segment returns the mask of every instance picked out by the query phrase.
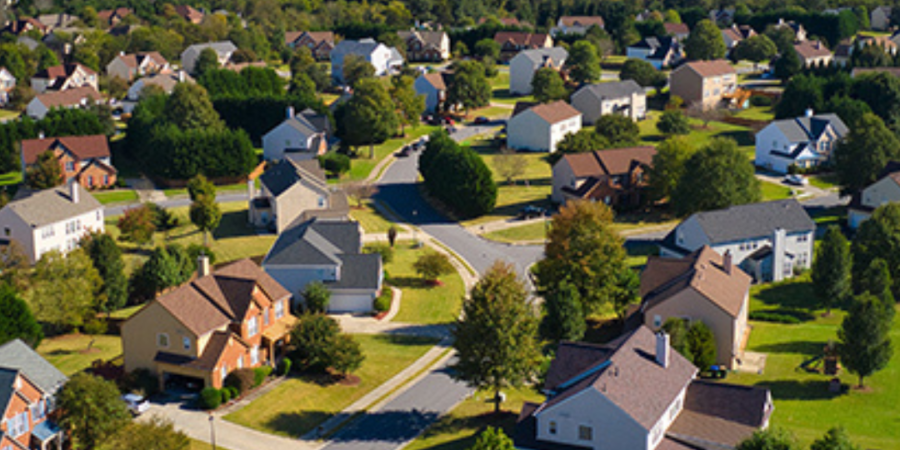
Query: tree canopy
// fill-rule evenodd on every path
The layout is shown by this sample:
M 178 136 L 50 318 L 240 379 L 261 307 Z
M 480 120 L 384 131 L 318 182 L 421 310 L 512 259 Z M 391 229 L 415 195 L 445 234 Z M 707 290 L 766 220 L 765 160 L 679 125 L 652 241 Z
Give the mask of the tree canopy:
M 447 103 L 453 105 L 460 105 L 464 111 L 475 108 L 486 106 L 489 104 L 492 93 L 491 86 L 486 77 L 483 65 L 477 61 L 467 60 L 455 62 L 451 67 L 454 71 L 454 74 L 447 89 Z
M 686 161 L 684 171 L 672 193 L 671 202 L 677 214 L 684 217 L 695 212 L 725 208 L 730 206 L 758 202 L 761 198 L 760 182 L 756 179 L 754 167 L 743 153 L 737 148 L 737 144 L 731 139 L 716 138 L 695 153 Z
M 710 20 L 706 19 L 700 21 L 692 27 L 688 37 L 684 43 L 685 52 L 688 59 L 693 60 L 712 60 L 724 58 L 725 54 L 727 50 L 719 28 Z
M 396 112 L 396 107 L 387 90 L 379 80 L 372 78 L 367 78 L 357 82 L 353 96 L 348 100 L 340 105 L 335 115 L 338 125 L 338 134 L 347 144 L 355 146 L 370 145 L 370 157 L 374 156 L 374 145 L 383 142 L 394 135 L 400 126 L 400 120 Z
M 568 96 L 563 80 L 558 71 L 549 67 L 543 67 L 536 71 L 532 79 L 532 84 L 533 96 L 538 102 L 547 103 L 564 99 Z
M 835 169 L 842 194 L 847 195 L 855 194 L 876 180 L 878 176 L 889 161 L 900 159 L 900 141 L 876 114 L 865 114 L 850 130 L 846 137 L 838 143 L 833 155 Z
M 864 221 L 857 231 L 851 245 L 852 263 L 852 278 L 854 286 L 854 292 L 862 292 L 862 282 L 865 272 L 877 258 L 885 261 L 890 269 L 890 275 L 895 284 L 892 288 L 892 292 L 895 298 L 900 298 L 897 280 L 900 279 L 900 204 L 888 203 L 876 209 L 868 220 Z
M 5 283 L 0 285 L 0 346 L 14 339 L 20 339 L 33 348 L 37 348 L 43 338 L 42 328 L 35 318 L 26 302 L 20 298 L 13 288 Z
M 591 83 L 599 80 L 601 75 L 600 56 L 597 48 L 589 40 L 578 40 L 569 48 L 569 55 L 565 63 L 567 69 L 572 80 L 580 84 Z
M 70 433 L 77 444 L 86 448 L 97 448 L 111 436 L 124 427 L 130 422 L 130 416 L 125 404 L 120 398 L 119 390 L 114 383 L 93 375 L 81 372 L 72 376 L 60 390 L 56 399 L 57 410 L 60 411 L 59 424 L 65 430 Z
M 892 357 L 893 351 L 890 333 L 893 318 L 886 318 L 883 313 L 884 309 L 879 299 L 873 295 L 866 293 L 855 298 L 838 331 L 839 349 L 842 364 L 852 373 L 857 375 L 860 387 L 864 386 L 864 378 L 869 376 L 885 368 Z
M 837 226 L 830 226 L 826 232 L 823 240 L 816 253 L 812 268 L 812 277 L 813 287 L 816 295 L 829 311 L 833 305 L 842 303 L 851 292 L 851 259 L 849 242 Z

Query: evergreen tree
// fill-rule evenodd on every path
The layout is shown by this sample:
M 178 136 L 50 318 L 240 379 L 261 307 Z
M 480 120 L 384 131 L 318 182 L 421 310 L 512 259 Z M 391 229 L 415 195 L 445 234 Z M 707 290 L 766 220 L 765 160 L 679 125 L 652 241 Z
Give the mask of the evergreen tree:
M 545 340 L 555 343 L 565 340 L 570 341 L 577 341 L 581 340 L 586 330 L 586 322 L 578 291 L 573 285 L 564 280 L 545 296 L 542 306 L 544 313 L 539 329 L 541 337 Z
M 110 312 L 123 308 L 127 304 L 128 294 L 127 278 L 124 273 L 124 263 L 122 257 L 122 252 L 110 234 L 106 233 L 92 233 L 82 242 L 82 246 L 90 257 L 103 282 L 102 293 L 105 297 L 105 311 Z
M 691 361 L 702 371 L 707 370 L 716 363 L 717 357 L 716 341 L 711 329 L 702 322 L 698 321 L 693 323 L 687 332 L 686 339 L 690 350 L 689 352 L 692 357 Z
M 860 447 L 852 443 L 848 435 L 843 427 L 838 426 L 830 429 L 828 431 L 823 437 L 814 441 L 810 447 L 810 450 L 860 450 Z
M 193 75 L 196 78 L 201 78 L 206 72 L 220 68 L 219 67 L 218 54 L 213 48 L 204 48 L 200 53 L 195 61 Z
M 595 121 L 595 128 L 598 135 L 604 138 L 609 142 L 610 146 L 617 147 L 623 147 L 637 144 L 640 134 L 640 130 L 637 124 L 629 117 L 617 114 L 607 114 L 602 116 Z
M 33 315 L 27 303 L 19 297 L 13 288 L 4 283 L 0 287 L 0 346 L 14 339 L 20 339 L 33 348 L 37 348 L 43 338 L 42 328 Z
M 347 144 L 352 146 L 369 145 L 370 149 L 370 158 L 374 158 L 374 145 L 383 142 L 395 134 L 400 125 L 400 120 L 395 112 L 396 108 L 388 92 L 379 80 L 372 78 L 367 78 L 357 82 L 353 96 L 348 100 L 340 105 L 335 116 L 338 123 L 338 134 Z
M 670 198 L 674 191 L 685 170 L 685 165 L 696 150 L 688 136 L 672 136 L 661 143 L 656 148 L 657 152 L 653 157 L 653 163 L 648 172 L 650 191 L 654 198 L 659 200 Z
M 853 290 L 857 293 L 864 293 L 861 283 L 865 278 L 864 273 L 873 263 L 877 259 L 883 259 L 890 270 L 890 278 L 893 282 L 892 293 L 896 300 L 900 286 L 897 281 L 900 276 L 900 204 L 894 203 L 888 203 L 876 209 L 868 220 L 864 221 L 857 231 L 851 246 L 851 252 L 853 261 L 852 270 Z M 873 295 L 881 295 L 877 292 L 872 292 Z
M 874 182 L 889 161 L 900 159 L 900 141 L 878 116 L 874 114 L 864 114 L 843 140 L 839 142 L 834 152 L 834 166 L 841 189 L 841 195 L 853 195 Z
M 896 312 L 895 305 L 895 298 L 892 292 L 893 283 L 888 265 L 886 261 L 880 258 L 875 258 L 863 274 L 862 279 L 859 284 L 860 292 L 868 292 L 880 300 L 884 309 L 884 316 L 886 320 L 893 320 Z
M 204 246 L 208 246 L 208 235 L 218 227 L 222 218 L 222 212 L 215 200 L 204 196 L 200 196 L 191 204 L 189 212 L 190 220 L 203 234 Z
M 851 292 L 851 259 L 849 242 L 837 226 L 830 226 L 827 231 L 816 253 L 812 268 L 812 279 L 814 291 L 819 299 L 826 307 L 829 313 L 835 303 L 841 304 Z
M 683 319 L 675 317 L 671 317 L 664 322 L 661 328 L 664 331 L 670 336 L 670 344 L 673 349 L 677 351 L 688 360 L 692 362 L 693 358 L 687 337 L 688 331 L 688 327 L 686 321 Z
M 858 376 L 860 388 L 864 386 L 864 378 L 870 376 L 886 367 L 891 358 L 893 350 L 889 333 L 893 321 L 884 317 L 882 302 L 873 295 L 866 293 L 855 298 L 847 315 L 844 319 L 838 332 L 840 357 L 843 364 L 851 372 Z

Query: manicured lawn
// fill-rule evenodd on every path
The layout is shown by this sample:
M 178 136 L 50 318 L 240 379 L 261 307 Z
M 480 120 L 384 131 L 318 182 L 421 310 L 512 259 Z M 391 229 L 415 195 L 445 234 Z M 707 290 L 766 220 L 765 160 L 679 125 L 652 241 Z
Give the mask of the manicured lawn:
M 543 222 L 533 222 L 527 224 L 504 229 L 490 232 L 483 235 L 486 238 L 501 242 L 517 243 L 526 242 L 535 242 L 542 241 L 545 237 L 546 224 Z
M 818 226 L 839 225 L 846 223 L 846 206 L 837 206 L 839 207 L 823 208 L 810 208 L 809 213 Z
M 423 338 L 393 335 L 355 335 L 366 358 L 361 368 L 354 374 L 362 380 L 358 385 L 350 386 L 325 382 L 322 377 L 298 376 L 290 378 L 274 389 L 240 410 L 225 416 L 227 420 L 265 432 L 291 437 L 298 437 L 313 429 L 329 417 L 346 407 L 386 381 L 423 355 L 436 341 Z
M 827 190 L 838 187 L 837 181 L 838 182 L 836 174 L 832 173 L 826 173 L 828 174 L 812 175 L 806 177 L 811 185 L 821 189 Z
M 100 359 L 105 361 L 116 357 L 122 354 L 121 339 L 117 336 L 103 335 L 93 336 L 78 334 L 73 334 L 44 339 L 37 350 L 47 360 L 66 375 L 70 376 L 89 368 L 94 361 Z M 87 351 L 89 345 L 92 339 L 94 340 L 91 350 Z
M 420 125 L 415 128 L 406 128 L 406 137 L 390 139 L 381 144 L 374 147 L 374 158 L 369 159 L 369 150 L 368 146 L 360 147 L 358 150 L 361 156 L 353 160 L 349 174 L 344 176 L 344 181 L 354 181 L 366 179 L 374 168 L 380 161 L 396 152 L 405 144 L 426 135 L 439 128 L 438 126 Z
M 630 234 L 657 231 L 663 230 L 675 226 L 679 221 L 657 209 L 653 209 L 648 212 L 635 212 L 619 214 L 612 225 L 612 229 L 626 236 Z M 482 236 L 490 239 L 502 242 L 519 243 L 541 241 L 545 236 L 545 226 L 543 222 L 531 223 L 486 233 Z
M 745 109 L 737 111 L 733 116 L 739 118 L 746 119 L 764 121 L 770 121 L 774 120 L 774 112 L 771 107 L 756 107 L 752 106 Z
M 358 221 L 366 233 L 380 233 L 387 232 L 390 227 L 394 224 L 374 208 L 373 200 L 365 200 L 361 206 L 356 206 L 354 202 L 350 210 L 350 215 L 354 220 Z
M 0 121 L 3 121 L 12 120 L 20 116 L 21 112 L 2 109 L 0 109 Z
M 511 115 L 513 110 L 510 108 L 498 106 L 489 106 L 483 108 L 472 110 L 468 112 L 468 118 L 471 120 L 479 116 L 484 116 L 492 119 L 499 118 L 503 118 L 507 117 Z
M 435 251 L 424 248 L 413 249 L 410 241 L 401 241 L 396 244 L 393 261 L 385 265 L 385 270 L 388 275 L 388 283 L 402 290 L 401 309 L 392 321 L 403 323 L 424 324 L 448 324 L 458 317 L 465 291 L 463 281 L 457 272 L 439 278 L 443 285 L 435 286 L 430 286 L 414 271 L 413 265 L 417 258 L 427 251 Z
M 470 448 L 474 443 L 479 433 L 489 426 L 501 427 L 508 436 L 512 436 L 516 419 L 524 401 L 541 402 L 544 398 L 532 389 L 524 388 L 504 391 L 507 396 L 506 400 L 502 405 L 502 411 L 498 414 L 493 413 L 494 404 L 489 402 L 493 394 L 489 393 L 479 392 L 461 403 L 447 415 L 434 424 L 415 440 L 403 449 L 407 450 L 422 450 L 426 449 L 443 450 L 464 450 Z
M 216 186 L 216 193 L 232 193 L 247 192 L 247 186 L 246 182 L 237 183 L 228 185 L 222 185 Z M 189 196 L 187 188 L 171 188 L 162 190 L 167 197 Z M 255 181 L 255 188 L 259 190 L 260 184 L 258 177 Z
M 739 148 L 751 159 L 755 158 L 754 135 L 749 128 L 711 120 L 705 128 L 701 120 L 689 118 L 692 129 L 688 137 L 696 146 L 702 146 L 714 137 L 727 137 L 737 141 Z M 657 111 L 649 111 L 645 120 L 639 122 L 641 140 L 654 146 L 666 138 L 656 129 L 656 123 L 661 113 Z
M 491 101 L 495 103 L 514 105 L 518 102 L 522 101 L 525 102 L 535 102 L 533 95 L 526 95 L 522 96 L 512 95 L 509 91 L 508 83 L 507 85 L 501 88 L 495 88 L 493 89 Z
M 765 201 L 778 200 L 792 197 L 791 193 L 792 189 L 783 185 L 762 181 L 760 183 L 763 199 Z
M 508 89 L 510 80 L 509 70 L 499 71 L 497 75 L 489 80 L 491 85 L 492 89 L 496 90 L 501 89 Z
M 105 204 L 125 202 L 133 202 L 138 200 L 138 196 L 136 192 L 132 190 L 112 190 L 110 191 L 97 191 L 92 194 L 101 204 Z
M 110 314 L 110 317 L 114 319 L 128 319 L 145 305 L 136 305 L 134 306 L 125 308 L 115 311 Z

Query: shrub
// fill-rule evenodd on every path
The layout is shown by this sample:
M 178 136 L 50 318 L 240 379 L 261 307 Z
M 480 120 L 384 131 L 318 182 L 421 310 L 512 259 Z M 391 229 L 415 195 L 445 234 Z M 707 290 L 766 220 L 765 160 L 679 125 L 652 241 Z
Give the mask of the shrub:
M 383 264 L 389 263 L 393 261 L 394 251 L 391 245 L 387 243 L 379 242 L 367 244 L 364 248 L 364 253 L 378 254 L 381 256 Z
M 373 309 L 377 312 L 385 312 L 389 310 L 391 306 L 392 292 L 389 287 L 384 287 L 381 294 L 374 300 Z
M 666 135 L 685 135 L 690 133 L 690 126 L 687 117 L 679 110 L 670 110 L 663 112 L 659 120 L 656 125 L 657 129 L 662 133 Z
M 255 377 L 253 369 L 247 368 L 243 368 L 232 371 L 226 378 L 224 384 L 227 387 L 231 387 L 237 390 L 238 394 L 242 394 L 248 391 L 254 387 L 254 383 Z
M 232 394 L 232 389 L 226 387 L 220 390 L 220 395 L 222 404 L 227 403 L 234 397 Z
M 124 380 L 124 391 L 139 391 L 144 397 L 156 395 L 159 391 L 159 387 L 158 378 L 151 372 L 148 369 L 140 368 L 131 372 Z
M 201 391 L 200 396 L 200 404 L 201 408 L 208 410 L 212 410 L 218 408 L 221 404 L 223 399 L 223 395 L 219 390 L 212 387 L 206 387 Z
M 240 393 L 237 388 L 233 387 L 227 387 L 223 389 L 228 391 L 231 399 L 237 399 L 240 395 Z
M 284 358 L 279 365 L 278 372 L 279 374 L 283 376 L 287 376 L 290 372 L 292 364 L 292 361 L 288 358 Z
M 330 176 L 337 177 L 349 171 L 351 167 L 351 159 L 346 155 L 335 152 L 330 152 L 319 157 L 319 162 L 322 167 Z
M 301 294 L 304 300 L 305 307 L 307 312 L 316 313 L 323 313 L 327 311 L 331 296 L 331 292 L 322 282 L 314 281 L 307 285 Z
M 758 95 L 754 95 L 750 97 L 750 105 L 758 107 L 767 107 L 772 106 L 773 102 L 772 98 L 766 96 Z
M 272 368 L 268 365 L 264 365 L 253 369 L 254 373 L 254 386 L 258 386 L 262 384 L 265 380 L 272 372 Z
M 799 318 L 789 314 L 765 311 L 756 311 L 749 314 L 749 319 L 759 321 L 787 324 L 798 324 L 802 322 Z
M 417 274 L 429 281 L 437 280 L 440 276 L 452 273 L 454 269 L 448 257 L 444 254 L 433 251 L 428 251 L 423 254 L 414 262 L 413 267 Z

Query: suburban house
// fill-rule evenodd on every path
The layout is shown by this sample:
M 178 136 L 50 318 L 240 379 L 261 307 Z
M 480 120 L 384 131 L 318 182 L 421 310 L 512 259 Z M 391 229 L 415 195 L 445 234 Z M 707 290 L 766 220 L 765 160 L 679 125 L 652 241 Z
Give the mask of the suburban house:
M 0 67 L 0 106 L 5 106 L 10 101 L 10 93 L 15 87 L 17 82 L 15 77 L 4 67 Z
M 794 43 L 794 48 L 800 58 L 803 62 L 805 67 L 818 66 L 825 66 L 831 63 L 834 56 L 830 50 L 826 47 L 824 43 L 818 40 L 813 41 L 805 40 L 803 41 Z
M 873 45 L 880 49 L 887 55 L 893 58 L 898 52 L 898 43 L 887 36 L 872 36 L 860 34 L 852 38 L 843 39 L 835 48 L 833 57 L 834 61 L 842 66 L 846 66 L 849 62 L 854 52 Z
M 111 28 L 117 25 L 126 17 L 134 13 L 133 12 L 132 8 L 120 7 L 115 9 L 103 10 L 97 12 L 98 19 L 103 27 L 107 28 Z
M 54 410 L 55 396 L 60 387 L 67 381 L 67 377 L 21 340 L 15 339 L 0 346 L 0 425 L 0 449 L 9 450 L 25 450 L 29 449 L 42 450 L 62 450 L 65 433 L 54 423 L 50 417 Z
M 156 73 L 138 79 L 130 86 L 127 92 L 126 98 L 132 102 L 136 102 L 140 100 L 143 89 L 147 86 L 157 86 L 167 94 L 171 94 L 177 84 L 181 82 L 194 82 L 194 79 L 182 70 L 175 72 Z
M 115 76 L 127 81 L 131 81 L 137 78 L 153 74 L 167 72 L 170 70 L 168 61 L 158 52 L 143 52 L 128 54 L 121 53 L 114 58 L 106 67 L 107 74 L 111 77 Z
M 733 24 L 732 26 L 721 30 L 723 41 L 725 42 L 727 50 L 730 51 L 739 43 L 744 40 L 757 35 L 754 29 L 748 25 L 741 25 Z
M 324 171 L 320 168 L 317 160 L 295 160 L 291 158 L 283 158 L 259 176 L 260 192 L 256 193 L 252 183 L 248 182 L 250 203 L 248 209 L 250 223 L 256 227 L 272 229 L 276 233 L 280 233 L 304 214 L 328 210 L 330 214 L 340 217 L 348 215 L 349 211 L 346 195 L 341 191 L 332 191 L 327 184 Z
M 3 30 L 5 33 L 9 33 L 19 36 L 29 31 L 36 30 L 42 37 L 47 31 L 47 27 L 35 18 L 29 17 L 22 17 L 15 20 L 10 21 Z
M 178 5 L 174 7 L 175 14 L 189 22 L 196 24 L 200 24 L 203 20 L 205 16 L 202 12 L 194 8 L 189 5 Z
M 31 117 L 38 120 L 43 119 L 50 110 L 54 108 L 75 108 L 84 107 L 99 103 L 103 101 L 101 94 L 94 88 L 90 86 L 84 86 L 84 87 L 68 89 L 63 91 L 52 91 L 42 94 L 36 95 L 26 107 L 26 114 Z
M 195 65 L 197 59 L 202 51 L 208 48 L 214 49 L 218 57 L 219 66 L 224 66 L 230 59 L 232 55 L 238 48 L 230 41 L 221 41 L 208 43 L 196 44 L 187 47 L 181 55 L 181 68 L 189 73 L 194 73 Z
M 778 120 L 772 122 L 756 134 L 756 165 L 785 175 L 791 166 L 805 169 L 818 166 L 828 162 L 838 142 L 846 136 L 849 130 L 842 120 L 834 113 L 815 115 L 812 110 L 807 110 L 804 116 L 790 119 Z
M 626 57 L 647 61 L 659 70 L 675 65 L 683 59 L 683 54 L 680 43 L 672 36 L 656 37 L 651 36 L 642 39 L 637 43 L 626 48 Z
M 534 33 L 522 31 L 500 31 L 495 34 L 494 39 L 501 47 L 501 54 L 500 59 L 503 61 L 510 61 L 515 55 L 524 50 L 527 50 L 553 47 L 553 40 L 548 33 Z
M 736 9 L 733 7 L 727 7 L 729 8 L 715 9 L 711 10 L 709 14 L 709 18 L 720 27 L 726 27 L 732 25 L 734 20 L 734 17 Z
M 794 34 L 795 42 L 801 42 L 807 40 L 807 32 L 803 26 L 803 25 L 792 20 L 786 21 L 783 19 L 779 19 L 778 23 L 774 24 L 773 27 L 777 29 L 785 28 L 789 28 Z
M 792 277 L 795 269 L 809 269 L 813 260 L 815 224 L 798 201 L 794 199 L 781 200 L 733 206 L 725 209 L 695 213 L 683 221 L 664 238 L 660 245 L 660 256 L 681 258 L 707 245 L 721 255 L 730 254 L 733 262 L 759 282 L 778 281 Z
M 250 259 L 242 259 L 210 273 L 208 257 L 200 256 L 198 263 L 198 273 L 196 278 L 152 300 L 122 324 L 121 333 L 125 371 L 131 372 L 137 369 L 146 369 L 158 377 L 161 389 L 176 385 L 197 389 L 205 387 L 221 388 L 226 377 L 233 370 L 268 365 L 273 366 L 282 355 L 291 330 L 298 319 L 290 314 L 290 293 Z
M 443 31 L 419 30 L 411 30 L 409 31 L 398 31 L 397 34 L 404 42 L 406 46 L 406 57 L 408 61 L 415 62 L 434 62 L 447 60 L 451 57 L 450 39 L 447 33 Z
M 532 80 L 536 71 L 541 68 L 548 67 L 557 70 L 561 70 L 568 56 L 567 51 L 561 47 L 545 48 L 525 50 L 520 52 L 511 59 L 509 65 L 509 75 L 510 73 L 509 90 L 512 95 L 529 95 L 532 91 Z
M 106 136 L 102 135 L 93 135 L 89 136 L 72 136 L 53 138 L 28 139 L 21 142 L 20 149 L 20 159 L 23 174 L 27 174 L 27 169 L 37 161 L 40 154 L 49 151 L 53 152 L 59 162 L 62 174 L 66 182 L 74 180 L 88 189 L 111 187 L 115 185 L 117 172 L 111 163 L 111 156 Z
M 306 109 L 299 114 L 295 114 L 294 108 L 290 105 L 286 110 L 286 116 L 284 121 L 268 132 L 262 138 L 264 160 L 278 160 L 284 158 L 286 153 L 292 153 L 292 159 L 313 159 L 325 153 L 328 148 L 328 136 L 330 132 L 330 126 L 327 116 L 318 113 L 310 109 Z
M 624 80 L 626 81 L 610 82 L 585 85 L 572 94 L 571 99 L 572 106 L 581 112 L 583 117 L 583 124 L 587 125 L 592 124 L 602 115 L 617 114 L 628 117 L 635 121 L 644 119 L 646 114 L 646 91 L 633 80 Z
M 681 23 L 664 23 L 664 27 L 666 34 L 676 39 L 677 41 L 681 42 L 689 36 L 690 30 L 687 24 Z
M 562 34 L 585 34 L 591 26 L 596 26 L 604 30 L 604 19 L 600 16 L 561 16 L 558 20 L 556 25 L 557 26 L 551 29 L 551 34 L 555 36 Z
M 848 226 L 852 229 L 857 229 L 862 223 L 870 218 L 875 209 L 887 203 L 900 202 L 900 161 L 890 161 L 882 171 L 876 181 L 853 196 L 848 207 Z
M 878 6 L 871 11 L 870 16 L 870 28 L 874 30 L 884 31 L 889 29 L 891 22 L 892 7 L 888 6 Z
M 718 107 L 722 102 L 725 95 L 734 92 L 737 86 L 737 76 L 735 70 L 727 60 L 713 60 L 711 61 L 694 61 L 683 64 L 673 71 L 670 76 L 670 94 L 679 96 L 689 105 L 699 104 L 705 109 Z
M 446 105 L 447 95 L 447 86 L 453 73 L 446 71 L 442 72 L 431 72 L 421 74 L 415 81 L 414 86 L 417 95 L 421 95 L 425 97 L 425 112 L 429 113 L 433 113 L 447 110 L 450 105 Z
M 49 67 L 36 73 L 31 79 L 31 86 L 34 91 L 39 94 L 48 91 L 63 91 L 69 89 L 88 86 L 98 90 L 98 76 L 96 72 L 78 63 L 70 63 Z
M 507 144 L 510 148 L 529 151 L 554 152 L 558 143 L 568 134 L 575 133 L 581 129 L 582 123 L 581 113 L 566 102 L 561 100 L 552 103 L 536 105 L 520 111 L 519 104 L 511 118 L 507 121 Z
M 552 171 L 552 190 L 551 199 L 558 204 L 571 200 L 582 200 L 601 201 L 610 206 L 627 209 L 641 204 L 644 190 L 647 186 L 646 171 L 652 164 L 652 160 L 657 151 L 651 146 L 629 148 L 609 149 L 583 153 L 567 154 L 554 164 Z
M 404 64 L 404 59 L 397 49 L 377 42 L 372 38 L 357 40 L 345 40 L 338 43 L 330 53 L 332 72 L 332 77 L 340 83 L 344 81 L 343 67 L 345 56 L 352 55 L 361 58 L 370 63 L 375 70 L 375 76 L 381 76 L 392 73 Z
M 39 22 L 45 26 L 48 32 L 58 28 L 73 28 L 76 23 L 81 19 L 77 16 L 66 13 L 56 13 L 54 14 L 42 14 L 37 17 L 38 22 Z
M 655 334 L 647 327 L 641 326 L 605 345 L 561 341 L 547 374 L 543 389 L 547 399 L 540 404 L 525 402 L 518 418 L 514 435 L 515 447 L 522 450 L 587 450 L 624 449 L 662 450 L 731 449 L 758 429 L 767 428 L 774 407 L 769 389 L 697 380 L 698 369 L 670 346 L 669 336 L 663 333 Z
M 303 31 L 293 31 L 291 32 L 285 32 L 285 45 L 292 49 L 302 46 L 309 48 L 314 58 L 318 60 L 329 60 L 331 51 L 335 45 L 335 40 L 334 33 L 330 31 L 321 31 L 317 32 Z
M 381 256 L 376 253 L 362 253 L 362 230 L 357 222 L 314 217 L 307 220 L 297 220 L 286 230 L 282 232 L 265 257 L 262 263 L 264 270 L 294 295 L 294 304 L 298 305 L 302 298 L 300 294 L 309 283 L 316 281 L 324 283 L 332 293 L 328 312 L 367 312 L 372 310 L 374 300 L 380 295 L 383 281 L 383 270 Z
M 752 280 L 750 276 L 734 265 L 730 254 L 721 255 L 706 245 L 681 259 L 650 256 L 641 275 L 640 293 L 643 300 L 639 310 L 643 318 L 643 324 L 657 331 L 670 318 L 684 319 L 689 322 L 700 321 L 710 328 L 715 338 L 717 350 L 716 363 L 732 370 L 738 367 L 750 331 L 748 326 L 749 290 Z
M 65 185 L 39 191 L 32 191 L 26 188 L 20 188 L 14 199 L 0 210 L 0 227 L 3 231 L 2 239 L 17 241 L 31 263 L 37 262 L 44 253 L 53 250 L 64 252 L 77 248 L 80 240 L 91 232 L 104 232 L 104 207 L 79 184 L 73 181 Z

